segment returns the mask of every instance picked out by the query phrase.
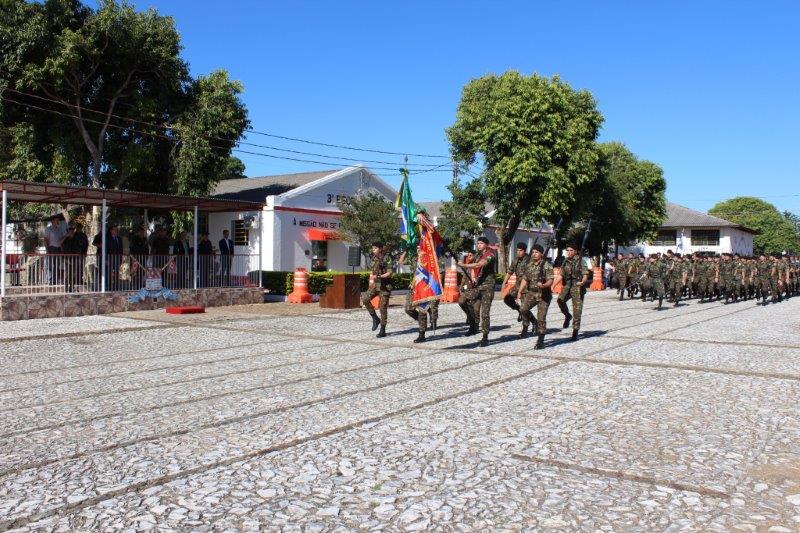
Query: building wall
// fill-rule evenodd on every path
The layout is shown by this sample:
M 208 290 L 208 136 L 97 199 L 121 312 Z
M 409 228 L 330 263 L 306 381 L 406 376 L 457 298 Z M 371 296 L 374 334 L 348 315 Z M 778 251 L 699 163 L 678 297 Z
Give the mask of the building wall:
M 620 247 L 620 253 L 642 253 L 646 255 L 654 253 L 666 253 L 668 249 L 676 253 L 687 254 L 702 252 L 719 254 L 724 253 L 737 253 L 741 255 L 753 255 L 753 235 L 737 228 L 726 228 L 681 228 L 676 231 L 676 244 L 668 246 L 658 246 L 645 243 L 638 243 L 632 247 Z M 719 245 L 715 246 L 697 245 L 692 242 L 692 229 L 720 229 Z

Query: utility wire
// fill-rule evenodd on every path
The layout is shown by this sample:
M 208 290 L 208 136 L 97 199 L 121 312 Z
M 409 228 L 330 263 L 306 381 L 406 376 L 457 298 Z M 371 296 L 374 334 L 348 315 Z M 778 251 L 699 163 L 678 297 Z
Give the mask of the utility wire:
M 388 151 L 354 147 L 313 141 L 274 134 L 248 129 L 247 133 L 296 142 L 341 149 L 390 155 L 407 156 L 427 158 L 450 159 L 449 156 L 422 154 Z M 4 90 L 21 95 L 73 108 L 113 117 L 124 120 L 172 130 L 174 125 L 166 124 L 159 124 L 117 115 L 85 107 L 80 107 L 71 103 L 9 88 Z M 271 146 L 238 141 L 242 144 L 248 144 L 252 146 L 313 156 L 335 158 L 327 155 L 306 152 L 294 151 Z M 385 164 L 393 164 L 392 162 L 363 160 L 363 162 L 369 162 Z M 237 142 L 237 141 L 229 139 L 216 138 L 224 142 Z M 356 161 L 358 160 L 344 157 L 335 157 L 337 159 Z M 434 166 L 431 164 L 411 164 L 411 166 Z
M 225 150 L 229 149 L 234 152 L 242 153 L 275 159 L 317 164 L 333 167 L 337 167 L 348 166 L 325 161 L 320 161 L 280 156 L 222 146 L 211 144 L 212 147 Z M 27 103 L 17 101 L 7 97 L 3 97 L 3 101 L 16 104 L 25 107 L 73 119 L 77 119 L 96 124 L 104 125 L 104 122 L 88 118 L 81 118 L 76 115 L 42 107 Z M 179 143 L 180 139 L 152 132 L 141 131 L 135 128 L 120 125 L 113 123 L 109 123 L 107 127 L 111 128 L 163 139 L 175 143 Z M 449 172 L 449 170 L 436 167 L 427 169 L 410 171 L 410 174 L 416 174 L 426 172 Z M 400 168 L 399 167 L 369 167 L 373 170 L 397 171 Z M 449 163 L 438 166 L 441 167 L 449 165 Z

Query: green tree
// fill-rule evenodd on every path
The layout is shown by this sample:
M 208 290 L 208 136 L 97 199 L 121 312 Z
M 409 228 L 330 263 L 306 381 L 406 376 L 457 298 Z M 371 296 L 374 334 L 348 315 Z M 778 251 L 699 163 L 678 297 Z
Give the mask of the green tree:
M 467 169 L 481 159 L 484 169 L 481 175 L 488 200 L 496 207 L 497 233 L 502 264 L 507 256 L 507 248 L 521 222 L 527 221 L 533 224 L 542 219 L 553 220 L 563 216 L 574 220 L 585 203 L 589 184 L 596 179 L 599 156 L 595 141 L 603 119 L 589 91 L 576 91 L 558 77 L 548 78 L 537 75 L 525 76 L 513 70 L 500 75 L 489 75 L 471 81 L 464 87 L 454 123 L 447 131 L 453 158 L 460 167 Z
M 783 212 L 784 218 L 792 224 L 795 230 L 795 235 L 799 241 L 800 239 L 800 216 L 787 210 Z
M 197 195 L 207 194 L 229 165 L 232 148 L 248 126 L 246 109 L 239 98 L 243 88 L 222 70 L 193 80 L 181 55 L 181 42 L 173 20 L 152 10 L 138 12 L 129 3 L 103 0 L 95 11 L 76 0 L 45 0 L 42 4 L 20 0 L 0 0 L 0 90 L 4 90 L 0 104 L 0 173 L 17 179 L 66 182 L 97 187 Z
M 599 150 L 601 155 L 598 179 L 590 185 L 592 199 L 586 218 L 592 219 L 592 230 L 590 238 L 593 253 L 604 252 L 605 245 L 613 242 L 618 245 L 627 245 L 652 238 L 666 217 L 666 200 L 665 196 L 666 184 L 661 168 L 652 162 L 639 160 L 624 144 L 617 142 L 599 144 Z
M 354 198 L 349 205 L 342 205 L 340 232 L 347 241 L 359 246 L 365 258 L 369 259 L 371 244 L 376 241 L 383 242 L 390 254 L 394 253 L 400 248 L 401 240 L 399 235 L 400 217 L 394 205 L 381 196 L 371 193 L 364 196 Z
M 773 204 L 754 197 L 737 197 L 718 203 L 708 213 L 713 215 L 757 231 L 758 233 L 754 238 L 754 251 L 759 254 L 764 253 L 770 254 L 800 249 L 794 225 L 776 209 Z
M 485 216 L 486 208 L 486 196 L 480 179 L 474 179 L 462 187 L 458 181 L 452 182 L 448 187 L 452 197 L 450 201 L 443 202 L 437 228 L 443 240 L 453 253 L 458 253 L 474 249 L 474 240 L 483 233 L 483 226 L 488 222 Z

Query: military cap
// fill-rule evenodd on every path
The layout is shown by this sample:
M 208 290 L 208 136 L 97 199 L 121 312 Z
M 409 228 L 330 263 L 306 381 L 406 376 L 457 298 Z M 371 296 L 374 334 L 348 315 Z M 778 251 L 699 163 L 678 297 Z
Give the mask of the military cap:
M 537 251 L 541 253 L 544 253 L 544 247 L 538 244 L 536 244 L 532 247 L 532 251 Z
M 482 236 L 477 239 L 478 242 L 482 242 L 486 244 L 489 244 L 489 241 L 487 237 L 483 236 Z
M 526 244 L 522 242 L 518 242 L 516 245 L 516 249 L 523 250 L 527 250 L 527 246 Z

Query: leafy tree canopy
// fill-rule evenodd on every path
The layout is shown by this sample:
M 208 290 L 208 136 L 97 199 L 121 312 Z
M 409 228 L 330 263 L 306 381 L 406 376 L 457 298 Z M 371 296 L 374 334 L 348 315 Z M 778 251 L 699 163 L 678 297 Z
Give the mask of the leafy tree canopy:
M 142 191 L 198 195 L 207 194 L 218 180 L 231 172 L 230 152 L 249 124 L 245 107 L 239 98 L 243 88 L 222 70 L 194 79 L 181 55 L 181 41 L 173 20 L 153 10 L 139 12 L 123 1 L 103 0 L 95 10 L 76 0 L 46 0 L 40 3 L 21 0 L 0 0 L 0 91 L 0 174 L 13 179 L 58 182 Z
M 800 246 L 795 226 L 769 202 L 753 197 L 736 197 L 716 204 L 708 213 L 713 215 L 757 231 L 759 234 L 754 237 L 754 252 L 758 254 L 764 253 L 769 254 L 799 250 Z
M 399 235 L 400 217 L 394 205 L 381 196 L 371 193 L 364 196 L 354 198 L 349 205 L 343 205 L 340 230 L 346 240 L 360 247 L 365 258 L 369 258 L 371 244 L 376 241 L 383 242 L 389 252 L 394 253 L 400 248 L 401 240 Z
M 556 219 L 561 216 L 570 216 L 584 204 L 587 185 L 596 180 L 599 156 L 595 141 L 603 120 L 589 91 L 576 91 L 558 77 L 549 78 L 537 75 L 525 76 L 514 70 L 498 75 L 488 75 L 471 81 L 464 87 L 454 123 L 447 131 L 453 158 L 460 167 L 467 169 L 480 159 L 485 167 L 481 176 L 488 200 L 497 208 L 498 240 L 501 245 L 501 258 L 507 257 L 506 248 L 522 220 Z
M 468 251 L 474 249 L 474 240 L 483 233 L 483 227 L 487 221 L 485 217 L 486 207 L 486 196 L 480 179 L 474 179 L 462 187 L 459 182 L 453 182 L 448 187 L 453 200 L 442 202 L 441 216 L 438 222 L 438 229 L 443 240 L 452 252 L 457 253 Z

